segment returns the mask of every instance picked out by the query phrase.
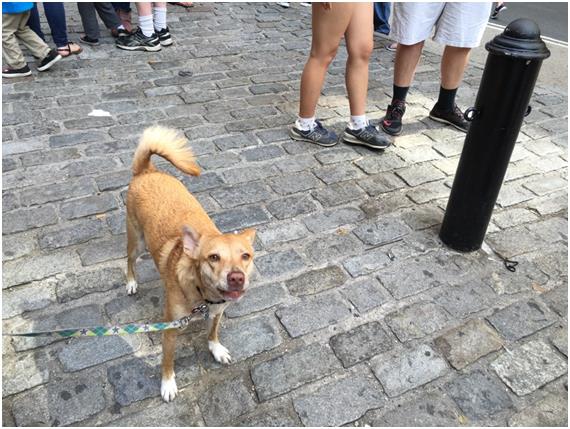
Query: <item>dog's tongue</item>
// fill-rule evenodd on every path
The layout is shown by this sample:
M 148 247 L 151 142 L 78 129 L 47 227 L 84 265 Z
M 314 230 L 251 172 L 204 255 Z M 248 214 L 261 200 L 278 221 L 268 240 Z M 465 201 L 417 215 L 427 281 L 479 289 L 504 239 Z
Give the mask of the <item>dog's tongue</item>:
M 225 291 L 224 293 L 225 297 L 233 299 L 237 299 L 241 296 L 242 292 L 240 291 Z

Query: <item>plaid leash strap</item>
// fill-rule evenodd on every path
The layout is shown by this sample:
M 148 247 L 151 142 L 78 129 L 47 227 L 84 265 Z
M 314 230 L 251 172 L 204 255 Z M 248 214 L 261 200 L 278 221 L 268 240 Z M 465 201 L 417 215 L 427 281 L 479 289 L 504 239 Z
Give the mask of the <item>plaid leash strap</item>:
M 5 336 L 22 336 L 26 337 L 53 336 L 66 338 L 77 337 L 94 337 L 120 335 L 124 335 L 162 331 L 170 329 L 180 329 L 184 328 L 194 319 L 201 316 L 206 320 L 210 317 L 207 304 L 201 304 L 193 309 L 191 314 L 180 319 L 171 322 L 143 323 L 132 323 L 108 327 L 101 326 L 86 328 L 76 328 L 50 331 L 21 333 L 12 333 L 2 334 Z

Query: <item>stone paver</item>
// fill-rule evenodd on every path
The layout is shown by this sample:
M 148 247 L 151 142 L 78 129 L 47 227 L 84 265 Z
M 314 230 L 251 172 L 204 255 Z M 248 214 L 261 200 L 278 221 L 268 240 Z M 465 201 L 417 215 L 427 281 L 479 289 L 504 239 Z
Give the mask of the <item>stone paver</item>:
M 449 320 L 449 316 L 441 307 L 429 302 L 418 302 L 386 316 L 386 322 L 401 342 L 405 342 L 413 339 L 417 339 L 438 331 L 444 328 Z
M 507 387 L 503 385 L 496 377 L 478 370 L 468 374 L 461 375 L 445 386 L 446 391 L 449 395 L 457 404 L 464 414 L 470 420 L 475 422 L 487 419 L 499 412 L 513 407 L 513 402 L 507 391 Z
M 339 426 L 355 420 L 362 416 L 368 409 L 380 407 L 383 402 L 384 396 L 377 380 L 370 374 L 365 374 L 359 376 L 346 378 L 328 384 L 311 394 L 297 398 L 293 402 L 295 408 L 305 426 Z
M 331 346 L 338 358 L 342 361 L 344 366 L 347 367 L 378 354 L 388 351 L 393 348 L 393 342 L 378 322 L 372 322 L 367 324 L 359 326 L 347 332 L 333 336 L 331 339 Z
M 435 339 L 435 344 L 437 347 L 454 368 L 460 370 L 484 356 L 494 351 L 501 350 L 503 343 L 497 333 L 493 330 L 480 319 L 473 319 Z
M 524 121 L 485 240 L 485 250 L 462 254 L 447 249 L 437 237 L 465 136 L 454 129 L 427 119 L 438 92 L 440 54 L 428 40 L 409 96 L 404 131 L 388 150 L 380 152 L 341 143 L 331 149 L 291 140 L 287 131 L 298 113 L 300 75 L 310 50 L 311 10 L 293 2 L 288 10 L 274 3 L 195 3 L 191 10 L 168 4 L 168 23 L 175 43 L 154 53 L 116 50 L 113 38 L 102 28 L 100 45 L 61 60 L 48 72 L 2 82 L 3 333 L 162 320 L 164 295 L 159 274 L 147 253 L 137 263 L 138 294 L 125 296 L 126 242 L 125 201 L 134 151 L 143 129 L 153 123 L 173 127 L 185 134 L 203 172 L 199 177 L 186 176 L 160 157 L 152 157 L 156 167 L 176 176 L 195 196 L 223 233 L 251 227 L 257 229 L 255 274 L 245 298 L 226 310 L 219 338 L 230 350 L 235 362 L 227 366 L 216 363 L 209 352 L 203 322 L 196 322 L 179 338 L 175 366 L 180 394 L 172 404 L 163 403 L 160 394 L 161 334 L 99 339 L 3 337 L 3 420 L 5 425 L 158 426 L 445 425 L 563 424 L 568 408 L 551 396 L 563 390 L 566 376 L 568 279 L 567 94 L 559 88 L 537 84 L 530 103 L 537 107 Z M 349 112 L 344 81 L 346 50 L 340 48 L 329 70 L 316 113 L 326 126 L 342 134 Z M 367 113 L 373 122 L 382 117 L 389 101 L 394 63 L 377 34 L 370 64 Z M 461 106 L 473 106 L 484 67 L 473 58 L 459 92 Z M 76 6 L 65 4 L 70 40 L 76 40 L 82 27 Z M 507 272 L 499 256 L 519 261 L 516 273 Z M 533 358 L 537 343 L 548 361 Z M 96 108 L 110 113 L 107 117 L 88 116 Z M 44 14 L 40 11 L 44 33 L 52 40 Z
M 409 350 L 399 351 L 388 356 L 382 355 L 371 360 L 371 367 L 374 373 L 381 383 L 386 393 L 390 397 L 394 397 L 415 388 L 423 385 L 443 375 L 449 370 L 445 361 L 429 345 L 419 345 L 421 346 Z
M 199 400 L 200 408 L 205 421 L 208 426 L 219 426 L 248 412 L 255 408 L 255 402 L 251 391 L 239 377 L 222 383 L 216 384 L 203 395 Z
M 271 360 L 258 364 L 252 368 L 251 374 L 259 399 L 263 401 L 287 392 L 300 386 L 308 382 L 319 379 L 342 367 L 330 348 L 316 343 L 277 357 Z M 320 363 L 314 366 L 314 362 Z
M 547 344 L 541 341 L 533 341 L 522 346 L 508 353 L 502 355 L 493 362 L 491 366 L 503 381 L 506 384 L 519 396 L 525 395 L 530 393 L 567 372 L 567 361 Z
M 364 425 L 375 427 L 383 427 L 406 426 L 411 427 L 426 426 L 447 426 L 454 427 L 462 425 L 465 421 L 454 402 L 451 400 L 440 391 L 434 391 L 421 396 L 415 399 L 409 400 L 395 408 L 391 409 L 381 408 L 369 412 L 358 422 Z
M 550 395 L 515 414 L 509 419 L 508 424 L 511 427 L 568 427 L 568 401 L 567 394 L 564 398 L 556 395 Z
M 555 320 L 551 312 L 533 300 L 526 302 L 518 302 L 496 312 L 487 319 L 499 332 L 503 336 L 507 339 L 513 341 L 520 339 L 552 324 Z

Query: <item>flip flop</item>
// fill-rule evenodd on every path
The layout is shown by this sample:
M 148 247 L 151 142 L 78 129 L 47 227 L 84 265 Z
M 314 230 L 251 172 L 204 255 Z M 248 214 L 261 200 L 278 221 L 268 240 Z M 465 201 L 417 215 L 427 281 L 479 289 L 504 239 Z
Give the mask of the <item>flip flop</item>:
M 66 57 L 72 55 L 77 55 L 81 53 L 83 49 L 77 44 L 73 42 L 69 42 L 66 47 L 59 47 L 58 46 L 57 51 L 62 57 Z M 76 47 L 79 49 L 74 50 L 73 51 L 72 47 Z

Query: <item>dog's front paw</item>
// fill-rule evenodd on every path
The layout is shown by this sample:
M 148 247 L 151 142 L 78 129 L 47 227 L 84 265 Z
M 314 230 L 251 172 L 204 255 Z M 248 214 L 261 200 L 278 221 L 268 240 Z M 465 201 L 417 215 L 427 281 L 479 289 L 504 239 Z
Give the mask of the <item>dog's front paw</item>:
M 126 290 L 128 295 L 133 295 L 137 293 L 137 289 L 138 287 L 137 283 L 135 280 L 131 280 L 127 282 L 126 286 Z
M 223 364 L 231 364 L 231 357 L 228 349 L 218 342 L 212 341 L 208 341 L 209 349 L 213 356 L 216 361 Z
M 173 400 L 176 396 L 178 392 L 177 387 L 174 376 L 168 379 L 163 378 L 161 385 L 161 395 L 164 401 L 169 402 Z

